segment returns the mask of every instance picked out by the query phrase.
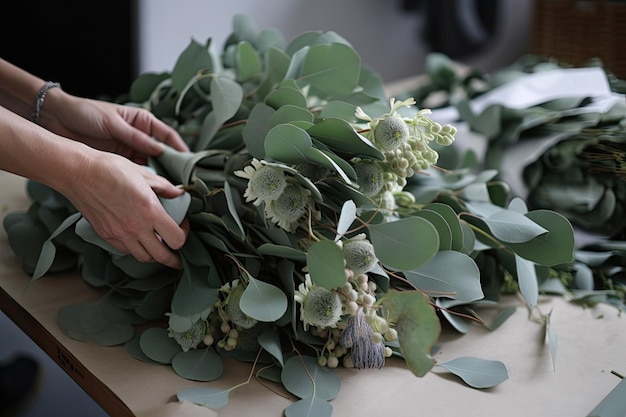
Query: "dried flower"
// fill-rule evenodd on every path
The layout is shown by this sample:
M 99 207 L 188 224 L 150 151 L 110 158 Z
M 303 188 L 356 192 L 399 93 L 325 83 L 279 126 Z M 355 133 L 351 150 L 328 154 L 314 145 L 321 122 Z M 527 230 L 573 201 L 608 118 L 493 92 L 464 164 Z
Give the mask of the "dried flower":
M 188 330 L 182 332 L 178 332 L 170 329 L 168 335 L 176 341 L 181 347 L 184 352 L 188 351 L 197 347 L 203 340 L 205 335 L 206 329 L 206 323 L 204 320 L 200 319 L 193 324 Z
M 340 343 L 341 345 L 351 349 L 351 360 L 353 365 L 358 369 L 371 368 L 383 368 L 385 361 L 385 347 L 383 341 L 374 341 L 374 332 L 367 320 L 364 312 L 361 308 L 355 315 L 350 316 L 347 322 L 346 328 L 341 332 Z

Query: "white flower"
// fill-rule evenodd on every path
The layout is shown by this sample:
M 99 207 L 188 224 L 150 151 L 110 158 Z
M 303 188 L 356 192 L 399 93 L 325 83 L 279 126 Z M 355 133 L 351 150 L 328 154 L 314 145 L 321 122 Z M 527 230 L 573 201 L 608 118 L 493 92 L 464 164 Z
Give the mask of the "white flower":
M 307 189 L 296 184 L 288 184 L 284 189 L 282 193 L 277 199 L 267 202 L 266 201 L 265 210 L 266 217 L 288 232 L 294 232 L 299 225 L 301 220 L 308 212 L 312 204 L 311 192 Z
M 248 179 L 248 185 L 244 193 L 244 197 L 246 197 L 246 202 L 253 201 L 253 205 L 259 205 L 264 202 L 275 200 L 282 194 L 287 184 L 286 174 L 279 168 L 272 166 L 265 165 L 255 157 L 250 164 L 242 170 L 235 171 L 234 174 L 239 177 Z
M 184 352 L 194 349 L 203 341 L 205 335 L 206 329 L 206 323 L 204 320 L 200 319 L 191 326 L 191 328 L 183 332 L 177 332 L 171 329 L 169 329 L 168 335 L 176 341 L 180 346 Z
M 337 292 L 313 284 L 308 273 L 305 278 L 305 283 L 300 285 L 294 296 L 295 301 L 301 304 L 300 314 L 304 325 L 304 329 L 307 331 L 309 324 L 320 328 L 335 327 L 341 318 L 342 310 L 342 305 L 341 300 Z

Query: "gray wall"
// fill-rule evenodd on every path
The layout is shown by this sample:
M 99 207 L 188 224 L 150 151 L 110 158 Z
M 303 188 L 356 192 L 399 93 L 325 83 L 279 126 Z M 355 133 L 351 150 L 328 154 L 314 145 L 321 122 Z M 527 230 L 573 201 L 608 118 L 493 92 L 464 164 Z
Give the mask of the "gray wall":
M 428 47 L 419 36 L 425 22 L 415 13 L 403 12 L 400 0 L 236 0 L 227 1 L 206 0 L 138 0 L 139 30 L 139 71 L 166 71 L 171 69 L 176 59 L 192 38 L 204 43 L 210 37 L 219 51 L 231 30 L 232 16 L 239 12 L 247 14 L 253 18 L 260 29 L 272 27 L 280 29 L 288 40 L 307 30 L 333 30 L 348 40 L 357 51 L 365 63 L 372 67 L 387 81 L 392 81 L 421 73 Z M 532 0 L 499 0 L 501 4 L 500 32 L 489 48 L 465 60 L 469 64 L 487 71 L 509 64 L 525 52 L 531 22 Z

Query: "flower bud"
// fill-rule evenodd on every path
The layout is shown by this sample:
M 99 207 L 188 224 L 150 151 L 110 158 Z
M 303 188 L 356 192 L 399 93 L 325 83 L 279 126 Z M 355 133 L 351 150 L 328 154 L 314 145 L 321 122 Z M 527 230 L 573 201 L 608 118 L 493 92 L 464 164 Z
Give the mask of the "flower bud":
M 379 146 L 381 150 L 386 151 L 392 150 L 397 148 L 402 144 L 406 142 L 409 137 L 409 129 L 404 119 L 395 113 L 384 117 L 377 123 L 373 133 L 374 137 L 374 142 Z

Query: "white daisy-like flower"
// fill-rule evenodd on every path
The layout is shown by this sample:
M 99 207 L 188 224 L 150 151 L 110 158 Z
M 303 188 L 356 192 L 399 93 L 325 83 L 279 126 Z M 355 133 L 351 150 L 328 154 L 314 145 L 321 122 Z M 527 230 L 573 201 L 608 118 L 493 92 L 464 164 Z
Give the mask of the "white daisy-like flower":
M 299 225 L 302 219 L 313 205 L 310 190 L 295 184 L 288 184 L 284 189 L 282 193 L 277 199 L 267 202 L 266 201 L 265 210 L 266 217 L 288 232 L 294 232 Z
M 239 177 L 248 179 L 248 185 L 244 193 L 247 202 L 253 201 L 253 205 L 260 205 L 264 202 L 275 200 L 282 194 L 287 184 L 287 179 L 284 171 L 277 167 L 266 165 L 254 157 L 250 165 L 246 166 L 243 170 L 238 170 L 233 173 Z
M 313 284 L 308 273 L 305 277 L 305 282 L 299 285 L 298 290 L 295 291 L 294 300 L 301 304 L 300 313 L 301 319 L 303 322 L 305 331 L 308 330 L 309 325 L 315 326 L 321 328 L 336 327 L 341 318 L 342 310 L 342 303 L 338 293 L 323 287 L 317 286 Z

